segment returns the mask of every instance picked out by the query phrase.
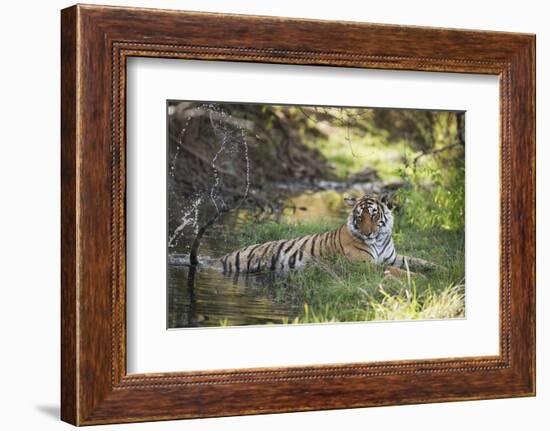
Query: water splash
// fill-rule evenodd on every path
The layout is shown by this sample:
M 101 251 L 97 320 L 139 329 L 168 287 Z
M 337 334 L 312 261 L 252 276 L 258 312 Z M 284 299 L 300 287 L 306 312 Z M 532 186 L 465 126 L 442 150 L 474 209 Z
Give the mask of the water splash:
M 184 208 L 184 213 L 181 218 L 181 222 L 178 226 L 174 231 L 168 240 L 168 247 L 175 247 L 177 244 L 177 240 L 179 236 L 185 228 L 185 227 L 189 226 L 193 227 L 195 233 L 197 233 L 199 224 L 198 222 L 199 216 L 199 207 L 203 200 L 203 196 L 198 195 L 192 203 L 190 208 L 186 210 Z
M 248 145 L 246 141 L 246 133 L 244 129 L 241 129 L 241 140 L 243 147 L 243 152 L 245 159 L 245 177 L 246 181 L 245 190 L 243 197 L 238 206 L 242 205 L 248 196 L 250 188 L 250 162 L 248 150 Z
M 221 143 L 219 148 L 212 160 L 211 165 L 213 173 L 215 180 L 213 185 L 210 191 L 210 198 L 216 210 L 216 213 L 219 213 L 220 211 L 216 202 L 216 197 L 217 193 L 220 183 L 220 178 L 216 163 L 217 160 L 220 155 L 225 149 L 227 141 L 227 137 L 224 132 L 221 136 Z M 215 124 L 213 119 L 212 110 L 210 110 L 209 114 L 209 118 L 214 134 L 218 136 L 218 129 Z M 220 198 L 224 207 L 225 207 L 225 203 L 221 197 Z
M 246 128 L 239 124 L 239 120 L 234 118 L 217 104 L 203 104 L 193 108 L 193 110 L 202 110 L 207 113 L 212 131 L 220 145 L 210 162 L 213 179 L 213 183 L 209 188 L 198 191 L 188 198 L 182 196 L 182 200 L 188 201 L 184 206 L 179 224 L 173 231 L 168 240 L 168 248 L 175 248 L 185 229 L 190 226 L 196 235 L 200 228 L 200 214 L 206 212 L 205 206 L 210 202 L 214 207 L 217 216 L 223 211 L 237 209 L 245 202 L 248 197 L 250 189 L 250 162 Z M 219 193 L 222 181 L 219 164 L 221 158 L 230 159 L 243 156 L 244 166 L 244 189 L 241 199 L 234 207 L 230 208 Z M 178 145 L 170 165 L 169 175 L 175 179 L 177 159 L 184 144 L 183 139 L 191 121 L 195 117 L 189 114 L 180 132 L 178 138 Z
M 169 171 L 169 175 L 173 178 L 175 178 L 175 173 L 176 165 L 181 148 L 183 145 L 183 139 L 187 130 L 188 127 L 192 117 L 188 117 L 178 136 L 178 144 L 175 151 L 175 154 L 170 164 Z

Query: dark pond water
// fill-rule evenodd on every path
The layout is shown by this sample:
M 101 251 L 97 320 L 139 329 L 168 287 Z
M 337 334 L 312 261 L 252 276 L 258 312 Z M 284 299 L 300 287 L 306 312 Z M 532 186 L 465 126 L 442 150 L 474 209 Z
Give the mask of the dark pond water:
M 303 306 L 292 293 L 292 286 L 273 275 L 242 275 L 236 278 L 205 267 L 200 267 L 189 276 L 190 267 L 175 263 L 169 256 L 167 276 L 168 292 L 168 328 L 256 325 L 291 321 L 300 314 Z M 282 214 L 254 216 L 254 227 L 259 223 L 324 221 L 344 222 L 347 212 L 342 201 L 342 193 L 338 191 L 322 191 L 310 192 L 306 191 L 290 199 L 288 203 L 295 210 L 287 209 Z M 237 213 L 226 214 L 206 233 L 201 244 L 200 256 L 218 257 L 239 247 L 239 241 L 232 234 L 236 225 L 251 222 L 251 213 L 242 210 Z M 173 250 L 174 255 L 188 252 L 193 236 L 191 231 L 187 236 L 183 236 Z M 282 290 L 281 283 L 286 287 Z

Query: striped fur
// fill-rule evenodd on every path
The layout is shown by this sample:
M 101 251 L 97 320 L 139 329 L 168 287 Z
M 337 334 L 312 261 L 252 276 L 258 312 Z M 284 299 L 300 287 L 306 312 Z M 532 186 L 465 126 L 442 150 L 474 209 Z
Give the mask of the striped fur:
M 400 268 L 421 269 L 432 269 L 435 265 L 420 259 L 398 255 L 395 249 L 392 237 L 393 221 L 393 215 L 385 202 L 376 195 L 366 195 L 359 199 L 345 199 L 346 203 L 352 207 L 346 223 L 336 230 L 318 234 L 308 235 L 293 239 L 272 241 L 260 244 L 251 245 L 232 252 L 220 258 L 224 273 L 251 273 L 267 271 L 285 272 L 290 270 L 303 268 L 307 263 L 323 258 L 336 255 L 344 255 L 354 262 L 372 262 L 378 264 Z

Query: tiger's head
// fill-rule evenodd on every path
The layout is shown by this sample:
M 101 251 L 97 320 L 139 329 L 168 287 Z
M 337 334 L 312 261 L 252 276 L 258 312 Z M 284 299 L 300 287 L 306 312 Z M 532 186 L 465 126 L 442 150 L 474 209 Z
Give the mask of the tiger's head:
M 393 216 L 388 201 L 388 195 L 379 196 L 375 194 L 367 194 L 358 199 L 354 198 L 345 198 L 344 202 L 352 208 L 347 220 L 347 226 L 349 231 L 353 237 L 363 242 L 376 239 L 380 234 L 391 234 L 393 226 Z

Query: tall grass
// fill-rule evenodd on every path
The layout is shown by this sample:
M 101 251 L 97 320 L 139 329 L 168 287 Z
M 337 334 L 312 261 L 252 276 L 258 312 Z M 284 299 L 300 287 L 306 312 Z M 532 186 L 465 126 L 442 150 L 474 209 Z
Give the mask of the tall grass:
M 386 320 L 437 319 L 464 317 L 464 239 L 463 230 L 450 230 L 439 228 L 418 228 L 405 221 L 399 222 L 399 227 L 394 233 L 394 240 L 399 253 L 426 259 L 441 265 L 442 269 L 410 277 L 398 277 L 388 274 L 383 266 L 366 263 L 353 263 L 341 256 L 312 264 L 300 271 L 293 271 L 285 278 L 273 278 L 271 289 L 273 295 L 279 300 L 289 301 L 300 306 L 301 312 L 293 318 L 284 319 L 282 323 L 308 323 Z M 339 224 L 333 222 L 265 223 L 238 233 L 243 245 L 285 238 L 293 238 L 311 233 L 322 232 L 335 228 Z
M 398 277 L 391 275 L 382 266 L 365 263 L 353 263 L 342 257 L 337 257 L 329 261 L 314 263 L 303 271 L 290 273 L 288 279 L 280 282 L 279 289 L 290 290 L 294 300 L 303 304 L 304 310 L 290 322 L 295 323 L 309 323 L 384 320 L 435 319 L 464 317 L 464 298 L 463 257 L 455 256 L 456 260 L 450 262 L 442 256 L 443 247 L 434 247 L 434 253 L 424 253 L 424 257 L 429 258 L 441 264 L 448 262 L 448 267 L 429 274 Z M 456 256 L 461 252 L 457 249 Z

